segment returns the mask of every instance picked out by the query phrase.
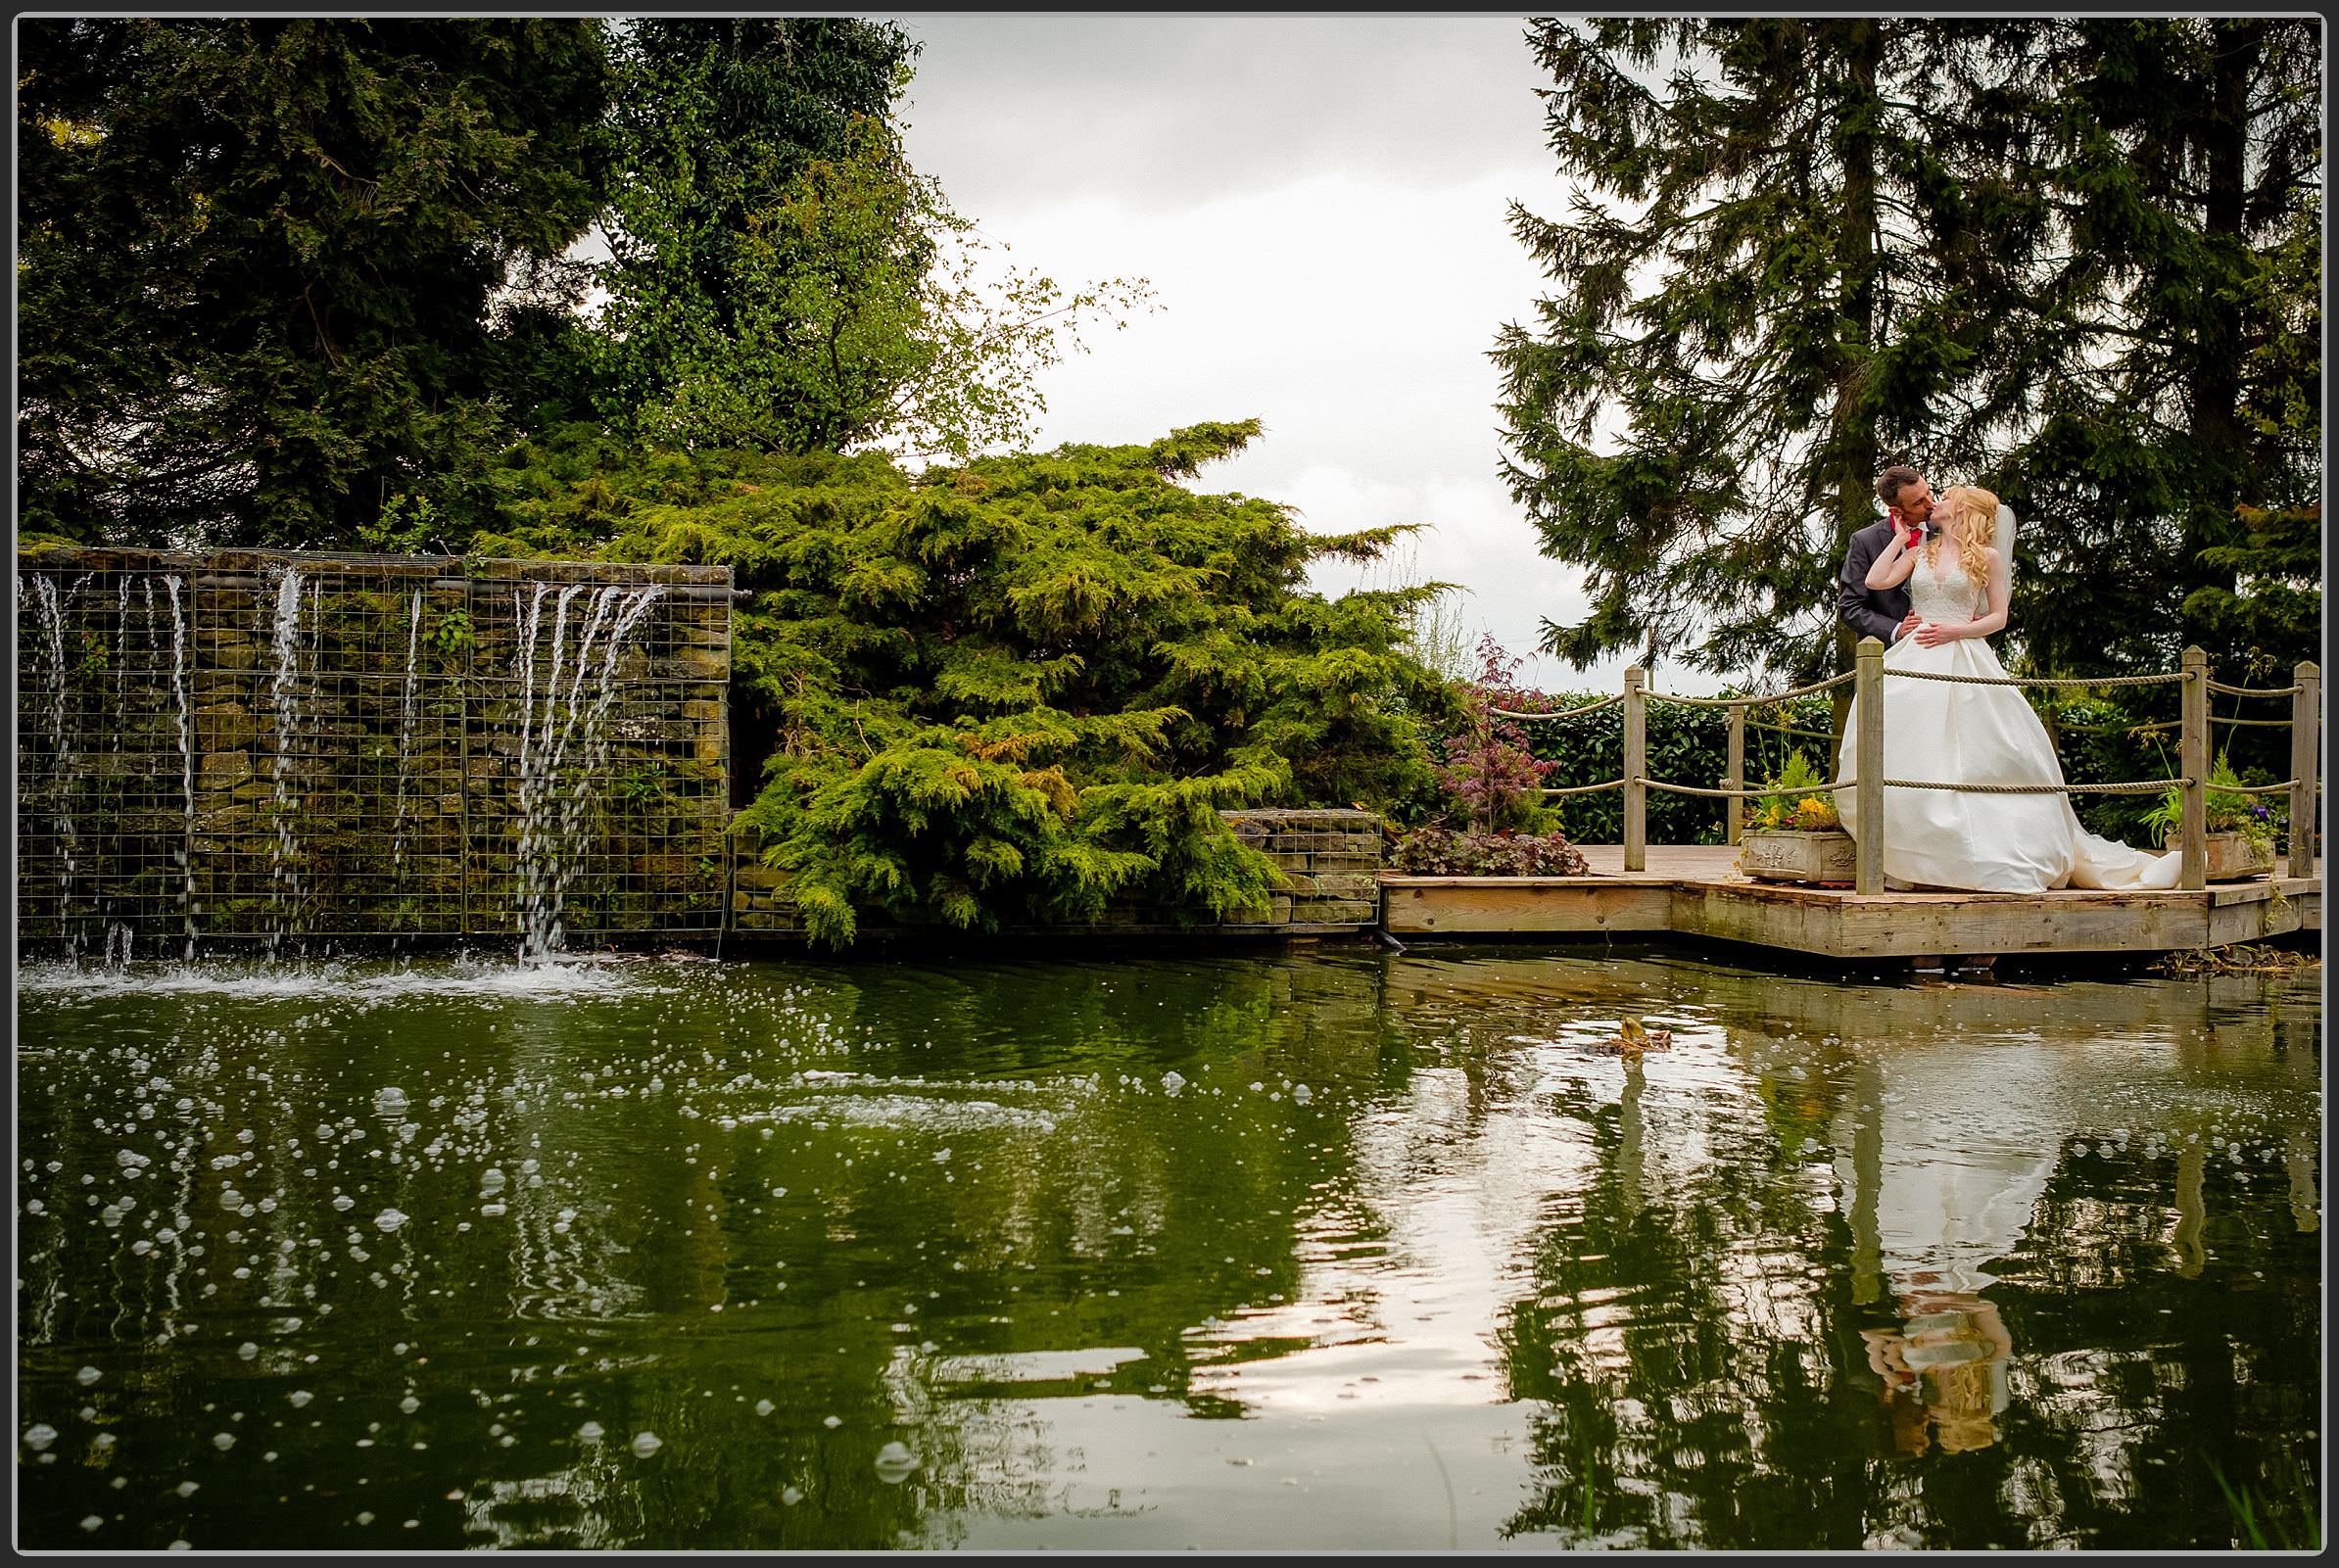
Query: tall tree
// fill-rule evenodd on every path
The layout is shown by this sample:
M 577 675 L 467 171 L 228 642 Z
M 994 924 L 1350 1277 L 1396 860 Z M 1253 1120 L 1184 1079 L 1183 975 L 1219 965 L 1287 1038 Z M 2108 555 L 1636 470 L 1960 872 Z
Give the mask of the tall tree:
M 603 102 L 603 50 L 591 24 L 571 21 L 27 19 L 20 31 L 20 526 L 31 531 L 124 542 L 346 546 L 403 491 L 459 507 L 503 435 L 486 384 L 493 293 L 532 259 L 556 257 L 583 232 L 599 201 L 596 126 Z
M 2053 668 L 2102 670 L 2170 662 L 2177 645 L 2247 618 L 2227 601 L 2250 563 L 2280 563 L 2284 546 L 2252 546 L 2242 504 L 2295 520 L 2320 484 L 2306 431 L 2319 421 L 2315 83 L 2319 65 L 2311 23 L 1846 20 L 1537 22 L 1528 39 L 1554 81 L 1546 121 L 1560 167 L 1582 192 L 1566 223 L 1513 208 L 1513 226 L 1557 285 L 1534 323 L 1500 333 L 1507 479 L 1555 556 L 1588 568 L 1593 612 L 1576 626 L 1547 625 L 1547 647 L 1580 663 L 1623 647 L 1801 679 L 1847 665 L 1851 637 L 1835 623 L 1833 576 L 1849 533 L 1877 515 L 1869 481 L 1890 459 L 1991 485 L 2024 518 L 2012 642 Z
M 1136 303 L 1144 286 L 1119 280 L 1069 291 L 1028 270 L 979 285 L 985 245 L 908 161 L 891 116 L 916 47 L 892 24 L 834 19 L 636 21 L 618 30 L 611 260 L 601 272 L 609 297 L 600 324 L 599 410 L 611 424 L 660 447 L 742 446 L 806 453 L 884 441 L 964 459 L 980 447 L 1027 442 L 1040 401 L 1031 372 L 1078 347 L 1082 318 Z

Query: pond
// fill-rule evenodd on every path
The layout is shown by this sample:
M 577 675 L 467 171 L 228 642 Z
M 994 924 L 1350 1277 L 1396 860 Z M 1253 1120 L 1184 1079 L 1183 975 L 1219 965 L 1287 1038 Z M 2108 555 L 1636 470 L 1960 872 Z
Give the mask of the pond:
M 467 961 L 28 968 L 19 974 L 19 1545 L 83 1549 L 825 1548 L 2201 1548 L 2252 1544 L 2226 1490 L 2247 1497 L 2268 1544 L 2317 1515 L 2321 1367 L 2319 972 L 2245 978 L 2031 977 L 1966 983 L 1787 978 L 1682 952 L 1619 947 L 1549 953 L 1498 947 L 1003 959 L 583 963 L 526 972 Z M 1612 1047 L 1626 1018 L 1671 1034 L 1643 1053 Z

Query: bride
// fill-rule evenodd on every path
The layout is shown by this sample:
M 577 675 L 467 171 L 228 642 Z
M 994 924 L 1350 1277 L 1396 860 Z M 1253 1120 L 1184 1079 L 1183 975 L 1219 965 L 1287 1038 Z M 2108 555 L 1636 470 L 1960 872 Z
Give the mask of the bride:
M 2062 784 L 2065 778 L 2044 726 L 2019 688 L 1895 678 L 1898 671 L 2004 678 L 2007 673 L 1985 639 L 2008 623 L 2013 517 L 1990 491 L 1960 485 L 1943 493 L 1945 525 L 1923 542 L 1897 529 L 1865 579 L 1871 591 L 1906 584 L 1919 625 L 1885 653 L 1884 774 L 1888 779 L 2005 784 Z M 1883 864 L 1888 884 L 2017 893 L 2063 888 L 2172 889 L 2180 877 L 2180 854 L 2145 852 L 2088 833 L 2062 793 L 1989 794 L 1941 789 L 1887 788 L 1885 792 Z M 1839 783 L 1855 778 L 1856 698 L 1844 732 Z M 1835 794 L 1845 829 L 1858 837 L 1856 791 Z

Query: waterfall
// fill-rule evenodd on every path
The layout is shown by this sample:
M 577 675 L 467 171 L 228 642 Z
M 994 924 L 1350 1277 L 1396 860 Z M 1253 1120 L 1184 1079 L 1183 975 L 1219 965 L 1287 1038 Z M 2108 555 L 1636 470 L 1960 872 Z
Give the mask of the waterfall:
M 551 585 L 538 584 L 524 611 L 514 591 L 515 617 L 520 623 L 519 672 L 521 731 L 519 754 L 521 830 L 516 873 L 522 962 L 540 964 L 564 944 L 562 906 L 578 863 L 580 832 L 598 770 L 606 755 L 605 719 L 616 694 L 616 671 L 627 640 L 663 590 L 658 584 L 633 589 L 606 587 L 596 592 L 571 663 L 567 647 L 571 606 L 585 587 L 576 583 L 557 591 L 550 655 L 544 677 L 542 710 L 538 713 L 536 648 Z M 565 794 L 560 789 L 564 769 L 574 775 Z M 583 693 L 589 677 L 595 686 L 589 705 Z
M 49 722 L 51 801 L 59 852 L 59 927 L 76 960 L 80 950 L 79 936 L 72 922 L 71 903 L 75 873 L 77 840 L 71 809 L 72 777 L 70 766 L 69 683 L 65 630 L 67 606 L 89 578 L 86 574 L 63 591 L 52 577 L 35 576 L 32 589 L 39 605 L 47 634 L 50 696 Z
M 196 794 L 193 761 L 193 730 L 186 661 L 186 622 L 179 599 L 180 579 L 166 575 L 164 582 L 170 604 L 172 643 L 172 689 L 175 703 L 185 820 L 185 838 L 178 855 L 182 874 L 181 903 L 186 942 L 186 957 L 191 961 L 195 955 L 197 929 L 194 868 L 196 832 Z
M 302 890 L 297 859 L 298 846 L 293 825 L 299 798 L 293 787 L 293 765 L 302 728 L 297 685 L 301 576 L 298 569 L 287 565 L 278 581 L 271 639 L 276 662 L 270 689 L 276 743 L 272 769 L 272 796 L 274 834 L 270 880 L 271 931 L 268 946 L 269 957 L 276 957 L 288 920 L 297 914 Z
M 418 656 L 423 592 L 418 589 L 412 594 L 409 618 L 409 633 L 398 741 L 398 778 L 393 830 L 392 880 L 394 889 L 403 889 L 408 812 L 408 791 L 412 736 L 416 716 Z

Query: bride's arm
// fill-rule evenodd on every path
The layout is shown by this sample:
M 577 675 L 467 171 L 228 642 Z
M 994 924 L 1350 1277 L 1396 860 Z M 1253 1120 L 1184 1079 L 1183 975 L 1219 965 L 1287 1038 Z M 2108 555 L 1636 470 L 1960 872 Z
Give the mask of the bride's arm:
M 1907 579 L 1913 570 L 1914 556 L 1904 546 L 1902 532 L 1895 526 L 1888 542 L 1869 569 L 1865 579 L 1865 587 L 1873 592 L 1896 587 Z

